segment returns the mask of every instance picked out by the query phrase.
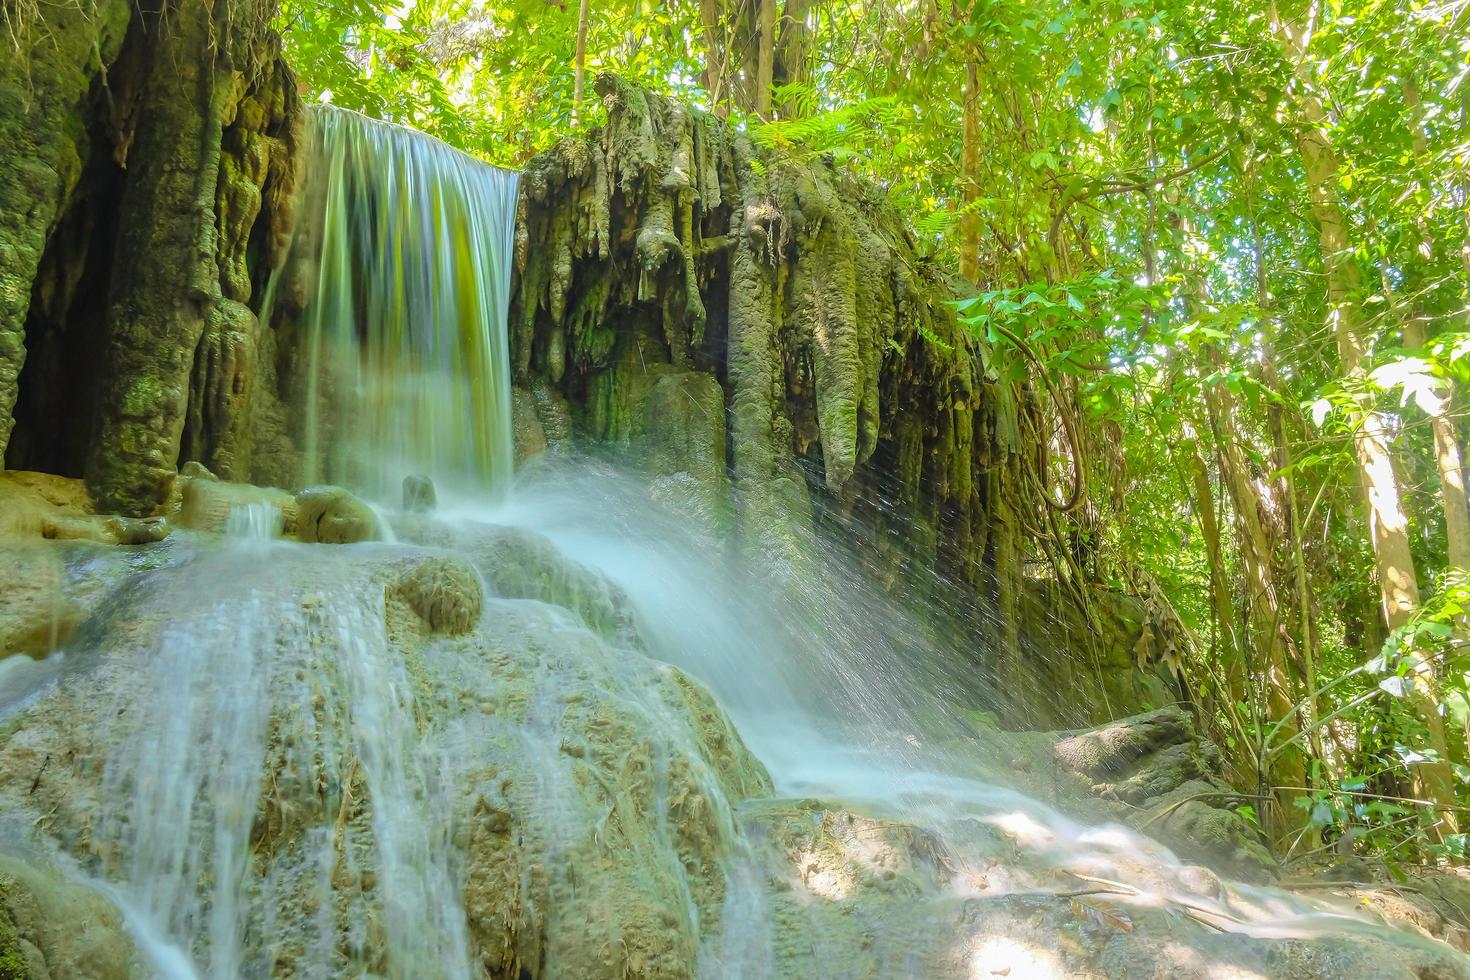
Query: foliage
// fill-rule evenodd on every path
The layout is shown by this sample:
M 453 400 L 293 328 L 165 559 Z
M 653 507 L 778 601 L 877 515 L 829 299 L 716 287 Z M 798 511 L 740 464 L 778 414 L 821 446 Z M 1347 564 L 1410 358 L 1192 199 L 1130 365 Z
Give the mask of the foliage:
M 1437 419 L 1448 415 L 1458 453 L 1465 429 L 1453 406 L 1470 377 L 1470 47 L 1463 42 L 1470 4 L 1386 0 L 1222 4 L 1193 0 L 970 0 L 950 7 L 871 0 L 837 6 L 784 0 L 780 43 L 798 20 L 804 43 L 762 112 L 705 89 L 713 64 L 751 63 L 750 36 L 732 28 L 745 6 L 610 0 L 589 5 L 587 63 L 730 115 L 756 144 L 799 158 L 826 158 L 882 182 L 938 262 L 974 261 L 974 294 L 960 302 L 994 384 L 1047 389 L 1052 497 L 1075 465 L 1086 500 L 1043 522 L 1059 540 L 1041 554 L 1060 574 L 1123 590 L 1154 581 L 1199 640 L 1180 665 L 1182 685 L 1217 734 L 1242 790 L 1280 789 L 1279 803 L 1258 811 L 1284 851 L 1316 857 L 1355 849 L 1405 859 L 1457 852 L 1463 840 L 1434 830 L 1445 814 L 1413 801 L 1416 773 L 1431 750 L 1422 712 L 1397 688 L 1427 664 L 1435 710 L 1448 714 L 1460 805 L 1467 804 L 1465 570 L 1452 566 Z M 597 111 L 574 102 L 577 9 L 548 0 L 285 0 L 280 20 L 289 54 L 311 96 L 411 124 L 496 163 L 517 165 Z M 1378 574 L 1354 450 L 1366 419 L 1385 423 L 1423 607 L 1391 636 L 1378 602 Z M 1349 371 L 1338 342 L 1345 303 L 1357 314 L 1365 364 Z M 1330 253 L 1320 224 L 1323 195 L 1341 205 L 1348 251 Z M 1303 142 L 1330 146 L 1331 172 L 1312 172 Z M 1299 754 L 1300 790 L 1284 785 L 1278 762 Z M 1345 298 L 1329 288 L 1344 264 L 1359 285 Z M 963 116 L 973 107 L 968 157 Z

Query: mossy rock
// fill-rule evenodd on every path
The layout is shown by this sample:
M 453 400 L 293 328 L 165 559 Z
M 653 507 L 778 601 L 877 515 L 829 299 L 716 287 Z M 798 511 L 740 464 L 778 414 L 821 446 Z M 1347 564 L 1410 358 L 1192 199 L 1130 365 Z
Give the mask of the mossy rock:
M 393 595 L 404 600 L 415 612 L 430 632 L 453 635 L 470 632 L 479 621 L 483 607 L 483 592 L 478 574 L 465 561 L 447 557 L 422 559 L 400 577 L 390 589 Z
M 340 487 L 322 486 L 302 490 L 295 497 L 296 522 L 295 526 L 297 539 L 307 543 L 346 544 L 381 539 L 381 531 L 376 514 L 365 502 Z
M 89 888 L 64 880 L 52 873 L 12 857 L 0 856 L 0 980 L 130 980 L 135 955 L 118 910 Z
M 289 532 L 295 527 L 298 508 L 297 500 L 285 491 L 274 488 L 222 481 L 207 475 L 180 476 L 182 487 L 180 509 L 176 519 L 180 526 L 200 531 L 225 533 L 232 512 L 251 506 L 272 506 L 281 513 L 285 532 Z

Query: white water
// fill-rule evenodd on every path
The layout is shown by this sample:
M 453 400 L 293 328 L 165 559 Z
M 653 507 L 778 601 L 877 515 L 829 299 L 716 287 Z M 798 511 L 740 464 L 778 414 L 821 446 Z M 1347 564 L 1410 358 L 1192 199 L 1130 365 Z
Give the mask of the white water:
M 295 249 L 312 251 L 318 272 L 308 311 L 305 484 L 326 480 L 351 485 L 386 499 L 409 473 L 429 475 L 442 485 L 498 490 L 509 480 L 512 469 L 510 387 L 507 317 L 519 174 L 483 164 L 432 138 L 344 110 L 321 106 L 313 111 L 307 214 Z
M 663 512 L 643 501 L 639 482 L 602 467 L 571 467 L 534 473 L 507 502 L 489 507 L 462 503 L 450 513 L 459 520 L 519 526 L 546 536 L 570 559 L 599 571 L 629 595 L 654 656 L 678 665 L 709 686 L 774 780 L 777 796 L 826 800 L 937 832 L 963 867 L 988 868 L 983 888 L 957 894 L 1048 893 L 1054 880 L 1090 876 L 1137 889 L 1128 900 L 1146 906 L 1186 905 L 1208 916 L 1220 930 L 1265 938 L 1307 938 L 1380 929 L 1343 910 L 1272 889 L 1230 884 L 1216 894 L 1214 880 L 1155 841 L 1122 825 L 1081 823 L 1007 785 L 1005 758 L 986 758 L 998 750 L 961 718 L 968 694 L 937 686 L 925 660 L 964 655 L 927 639 L 915 617 L 865 581 L 840 550 L 812 540 L 825 574 L 794 593 L 768 593 L 755 576 L 743 576 L 686 531 L 681 516 Z M 758 931 L 761 908 L 750 890 L 735 888 L 734 894 L 756 906 L 734 916 L 726 928 Z M 996 827 L 1023 855 L 1011 868 L 996 864 L 995 837 L 976 828 Z M 727 872 L 735 879 L 758 873 L 736 861 Z M 723 945 L 752 952 L 748 940 L 726 935 Z M 922 714 L 905 707 L 917 698 L 928 701 Z
M 947 912 L 962 898 L 1057 891 L 1059 880 L 1115 882 L 1133 906 L 1193 910 L 1222 930 L 1260 937 L 1340 937 L 1378 927 L 1277 891 L 1219 884 L 1127 828 L 1080 823 L 1006 785 L 1004 744 L 985 740 L 965 719 L 982 692 L 953 675 L 974 638 L 951 633 L 872 587 L 843 551 L 810 540 L 817 576 L 769 575 L 689 532 L 686 516 L 660 512 L 636 477 L 582 462 L 531 471 L 508 498 L 498 493 L 509 474 L 509 379 L 504 326 L 515 181 L 435 143 L 349 114 L 318 115 L 316 156 L 324 211 L 313 232 L 321 269 L 311 315 L 310 459 L 387 507 L 405 473 L 431 473 L 438 481 L 451 541 L 472 540 L 489 525 L 521 529 L 549 539 L 560 559 L 593 570 L 628 598 L 641 642 L 599 639 L 572 609 L 526 598 L 491 600 L 480 627 L 492 644 L 475 655 L 431 645 L 413 669 L 388 639 L 383 584 L 359 570 L 406 554 L 387 545 L 306 546 L 280 541 L 282 514 L 262 506 L 232 513 L 225 542 L 190 542 L 200 550 L 155 580 L 142 576 L 125 614 L 101 620 L 118 633 L 89 637 L 75 656 L 0 673 L 0 715 L 24 711 L 68 684 L 120 691 L 89 734 L 103 749 L 101 789 L 81 844 L 61 833 L 56 843 L 117 902 L 153 971 L 172 979 L 295 976 L 478 977 L 468 924 L 465 788 L 474 784 L 475 806 L 505 803 L 501 768 L 532 774 L 522 846 L 586 892 L 597 881 L 577 877 L 590 822 L 564 756 L 572 694 L 601 686 L 608 712 L 626 708 L 646 724 L 656 778 L 646 814 L 603 814 L 601 821 L 656 815 L 653 851 L 619 856 L 670 873 L 669 927 L 699 935 L 694 964 L 706 978 L 776 976 L 781 968 L 776 905 L 787 892 L 840 903 L 853 884 L 787 867 L 777 889 L 755 806 L 733 807 L 655 686 L 663 676 L 643 655 L 677 666 L 710 688 L 773 779 L 775 797 L 807 798 L 912 825 L 955 867 L 946 889 L 914 898 L 915 917 L 871 924 L 880 976 L 918 973 L 909 950 L 950 946 Z M 682 752 L 728 846 L 719 856 L 725 887 L 719 927 L 705 931 L 667 821 L 669 757 Z M 500 640 L 520 628 L 538 666 L 517 722 L 504 704 L 461 705 L 464 691 L 498 691 Z M 1045 955 L 1028 960 L 993 936 L 966 962 L 975 977 L 1027 964 L 1047 976 Z M 548 950 L 546 975 L 574 976 L 575 956 Z M 136 650 L 127 637 L 133 620 L 164 625 Z M 550 931 L 579 925 L 539 907 Z M 814 916 L 809 945 L 824 941 Z
M 114 710 L 118 723 L 103 777 L 104 798 L 114 803 L 99 814 L 94 851 L 127 855 L 121 864 L 109 863 L 110 893 L 125 909 L 136 937 L 163 976 L 226 978 L 267 975 L 274 957 L 268 940 L 288 936 L 304 947 L 292 959 L 303 976 L 337 976 L 371 941 L 359 928 L 348 950 L 340 950 L 332 899 L 346 877 L 372 875 L 383 906 L 370 912 L 360 899 L 349 906 L 352 915 L 382 923 L 390 977 L 422 977 L 420 964 L 434 964 L 433 976 L 470 977 L 458 861 L 448 838 L 453 761 L 426 749 L 418 738 L 414 689 L 400 657 L 387 648 L 380 600 L 370 588 L 331 588 L 296 596 L 274 588 L 272 568 L 297 559 L 306 546 L 244 540 L 197 562 L 189 589 L 167 603 L 178 619 L 165 630 L 144 678 Z M 290 821 L 290 807 L 308 806 L 323 792 L 340 801 L 371 794 L 371 823 L 309 832 L 301 849 L 264 873 L 254 864 L 255 835 L 273 832 L 269 820 Z

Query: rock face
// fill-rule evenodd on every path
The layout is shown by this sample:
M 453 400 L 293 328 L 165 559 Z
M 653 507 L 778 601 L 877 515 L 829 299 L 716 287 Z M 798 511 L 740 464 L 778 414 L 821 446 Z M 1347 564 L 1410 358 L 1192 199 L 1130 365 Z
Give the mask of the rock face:
M 0 568 L 4 569 L 0 583 L 0 658 L 20 653 L 40 658 L 60 646 L 76 626 L 77 611 L 67 599 L 63 585 L 64 570 L 60 557 L 53 548 L 41 543 L 0 546 Z
M 735 847 L 734 803 L 770 792 L 769 779 L 708 693 L 679 671 L 650 659 L 625 633 L 617 644 L 580 617 L 581 598 L 558 585 L 594 574 L 569 568 L 548 545 L 505 557 L 542 587 L 542 600 L 489 598 L 482 618 L 479 571 L 464 561 L 412 545 L 384 546 L 345 560 L 338 549 L 281 544 L 269 560 L 242 563 L 231 548 L 158 552 L 151 573 L 125 579 L 80 630 L 74 670 L 11 721 L 0 745 L 0 827 L 28 824 L 130 896 L 160 927 L 196 936 L 192 955 L 233 975 L 433 975 L 468 954 L 465 970 L 492 977 L 692 977 L 703 936 L 717 928 L 728 889 L 724 868 Z M 125 976 L 128 954 L 112 951 L 105 971 L 53 972 L 54 976 Z M 208 907 L 233 902 L 239 923 L 210 920 Z M 181 825 L 211 841 L 197 852 L 180 846 Z M 239 889 L 213 890 L 228 867 L 239 867 Z M 227 831 L 242 810 L 254 814 L 248 834 Z M 0 864 L 0 913 L 14 897 Z M 478 553 L 492 556 L 497 535 L 485 534 Z M 93 930 L 116 927 L 111 912 Z
M 769 974 L 794 977 L 1001 977 L 1154 980 L 1270 977 L 1274 980 L 1369 977 L 1397 980 L 1470 977 L 1465 959 L 1448 947 L 1410 935 L 1344 933 L 1338 936 L 1269 940 L 1252 938 L 1217 904 L 1224 887 L 1204 869 L 1196 869 L 1193 892 L 1137 903 L 1128 888 L 1028 866 L 1024 850 L 999 832 L 994 858 L 975 860 L 939 837 L 906 825 L 804 800 L 794 805 L 754 802 L 741 807 L 745 823 L 760 828 L 762 870 L 786 884 L 769 898 L 775 938 Z M 1059 894 L 1014 887 L 1022 882 L 1050 885 Z
M 295 496 L 295 531 L 299 540 L 309 543 L 347 544 L 376 539 L 380 534 L 378 517 L 367 504 L 342 488 L 326 486 L 309 488 L 301 491 Z
M 985 344 L 958 323 L 949 304 L 955 287 L 931 264 L 878 190 L 827 163 L 757 147 L 719 121 L 604 75 L 596 85 L 609 114 L 605 128 L 569 140 L 530 162 L 522 182 L 523 205 L 511 315 L 515 375 L 523 391 L 554 390 L 570 408 L 574 434 L 585 442 L 622 444 L 647 467 L 655 494 L 741 536 L 746 555 L 777 576 L 813 565 L 809 533 L 815 524 L 842 529 L 877 579 L 903 591 L 927 580 L 955 587 L 951 610 L 992 609 L 969 624 L 986 656 L 978 667 L 1008 690 L 1045 689 L 1037 663 L 1098 636 L 1107 647 L 1134 648 L 1144 623 L 1110 615 L 1105 596 L 1064 579 L 1052 600 L 1077 612 L 1070 617 L 1034 613 L 1027 600 L 1021 557 L 1034 546 L 1018 515 L 1047 506 L 1028 495 L 1026 431 L 1041 431 L 1041 407 L 1024 387 L 999 382 L 986 366 Z M 1040 727 L 1083 723 L 1173 700 L 1155 699 L 1149 685 L 1116 684 L 1110 693 L 1095 675 L 1072 699 L 1042 698 L 1038 710 L 1013 710 L 1007 722 Z M 1063 671 L 1069 679 L 1090 677 L 1092 657 L 1076 656 Z M 529 428 L 522 447 L 541 444 Z
M 133 945 L 123 928 L 122 917 L 109 902 L 83 886 L 63 881 L 56 875 L 10 857 L 0 856 L 0 976 L 10 980 L 128 980 L 135 975 Z
M 122 49 L 130 15 L 127 0 L 56 8 L 51 24 L 18 24 L 28 56 L 18 57 L 9 52 L 0 67 L 0 170 L 0 456 L 5 455 L 15 426 L 20 380 L 28 351 L 41 358 L 36 339 L 28 340 L 27 317 L 35 290 L 43 295 L 50 284 L 41 277 L 48 244 L 62 222 L 69 205 L 100 190 L 82 182 L 92 156 L 106 158 L 107 147 L 95 146 L 96 136 L 89 123 L 89 97 L 100 73 L 117 60 Z M 64 289 L 83 273 L 83 262 L 74 262 L 69 272 L 56 277 Z M 84 225 L 73 233 L 85 240 L 88 232 Z
M 1095 795 L 1132 807 L 1129 822 L 1172 847 L 1177 853 L 1210 866 L 1238 880 L 1260 881 L 1275 873 L 1275 863 L 1259 831 L 1231 808 L 1248 802 L 1223 781 L 1218 749 L 1199 735 L 1191 717 L 1180 707 L 1170 707 L 1116 721 L 1059 739 L 1053 750 L 1061 767 L 1088 780 Z
M 274 388 L 276 339 L 259 321 L 266 278 L 283 260 L 290 240 L 300 120 L 296 88 L 268 28 L 273 6 L 260 0 L 226 0 L 216 3 L 37 5 L 7 19 L 24 52 L 0 66 L 0 340 L 0 445 L 7 467 L 85 477 L 104 510 L 143 516 L 161 507 L 180 463 L 198 459 L 223 476 L 284 483 L 293 475 L 280 459 L 283 420 Z
M 875 578 L 896 588 L 951 588 L 984 657 L 977 668 L 1012 690 L 1038 675 L 1030 650 L 1068 647 L 1101 632 L 1110 648 L 1133 646 L 1075 576 L 1063 575 L 1058 600 L 1078 609 L 1066 636 L 1043 635 L 1026 604 L 1022 557 L 1035 546 L 1018 515 L 1045 506 L 1033 495 L 1027 435 L 1045 429 L 1041 407 L 1027 389 L 987 374 L 985 345 L 955 321 L 949 284 L 875 188 L 826 163 L 754 146 L 719 120 L 605 77 L 598 81 L 609 123 L 535 159 L 525 173 L 511 311 L 516 458 L 615 444 L 644 462 L 655 498 L 678 505 L 713 533 L 735 530 L 746 555 L 780 576 L 813 566 L 812 530 L 839 531 L 861 552 Z M 312 477 L 301 392 L 324 380 L 303 377 L 304 302 L 313 293 L 309 246 L 291 252 L 307 123 L 262 0 L 223 0 L 143 15 L 128 3 L 40 7 L 25 56 L 5 65 L 0 132 L 0 212 L 0 447 L 6 466 L 84 478 L 102 510 L 144 517 L 169 510 L 176 471 L 197 462 L 225 480 L 297 488 Z M 1042 727 L 1081 723 L 1158 702 L 1146 685 L 1107 685 L 1082 684 L 1071 718 L 1014 711 L 1008 722 Z M 330 517 L 326 536 L 357 540 L 373 535 L 364 515 Z
M 1272 977 L 1470 977 L 1465 960 L 1443 943 L 1339 919 L 1317 937 L 1284 940 L 1251 932 L 1314 911 L 1286 895 L 1241 889 L 1118 827 L 1084 826 L 959 767 L 934 781 L 923 767 L 948 756 L 1024 770 L 1090 818 L 1113 812 L 1163 836 L 1181 794 L 1216 787 L 1213 758 L 1175 708 L 1063 736 L 995 731 L 914 759 L 918 793 L 862 802 L 783 796 L 709 691 L 657 656 L 681 653 L 617 584 L 530 530 L 403 513 L 392 524 L 398 543 L 348 549 L 185 531 L 143 547 L 47 542 L 63 569 L 54 593 L 74 608 L 76 623 L 64 662 L 49 674 L 0 670 L 0 842 L 24 861 L 0 861 L 0 957 L 23 957 L 31 976 L 126 976 L 136 955 L 119 932 L 119 916 L 90 891 L 55 881 L 37 856 L 60 850 L 204 968 L 227 975 L 479 975 L 510 980 L 736 975 L 855 978 L 985 976 L 1217 977 L 1220 966 Z M 1444 917 L 1375 897 L 1384 914 L 1453 941 Z M 1179 851 L 1237 869 L 1253 845 L 1238 815 L 1209 810 L 1239 823 L 1230 849 Z M 658 614 L 697 617 L 703 606 Z

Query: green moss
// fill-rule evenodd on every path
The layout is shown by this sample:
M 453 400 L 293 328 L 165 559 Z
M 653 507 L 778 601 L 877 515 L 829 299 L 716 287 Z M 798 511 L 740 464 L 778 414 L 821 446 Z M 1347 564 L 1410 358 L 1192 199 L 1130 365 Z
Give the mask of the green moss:
M 777 564 L 807 564 L 814 496 L 830 497 L 875 523 L 890 519 L 863 501 L 896 498 L 908 508 L 910 555 L 967 580 L 994 563 L 982 549 L 1020 540 L 977 533 L 989 520 L 983 475 L 1014 462 L 992 451 L 998 397 L 985 385 L 977 348 L 952 314 L 949 285 L 924 264 L 898 215 L 875 189 L 820 160 L 793 160 L 752 146 L 718 120 L 605 75 L 597 85 L 610 111 L 605 129 L 556 148 L 531 162 L 525 177 L 518 287 L 512 303 L 517 372 L 557 385 L 578 409 L 584 436 L 626 443 L 639 424 L 638 410 L 665 369 L 708 371 L 723 387 L 728 423 L 723 462 L 735 494 L 734 519 L 752 556 Z M 689 476 L 694 482 L 724 483 L 723 476 Z
M 93 150 L 87 131 L 86 101 L 97 73 L 117 58 L 130 14 L 127 0 L 106 0 L 97 3 L 46 5 L 43 22 L 20 34 L 32 44 L 19 58 L 9 52 L 0 62 L 0 229 L 0 459 L 4 453 L 14 424 L 12 414 L 25 355 L 24 330 L 34 282 L 50 235 L 63 212 L 83 170 L 83 158 Z
M 14 885 L 13 879 L 0 878 L 0 980 L 30 980 L 31 974 L 28 963 L 20 944 L 20 938 L 10 915 L 6 909 L 8 892 Z

